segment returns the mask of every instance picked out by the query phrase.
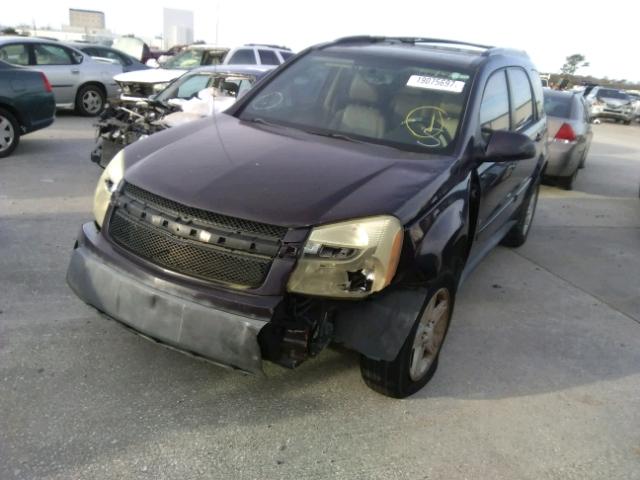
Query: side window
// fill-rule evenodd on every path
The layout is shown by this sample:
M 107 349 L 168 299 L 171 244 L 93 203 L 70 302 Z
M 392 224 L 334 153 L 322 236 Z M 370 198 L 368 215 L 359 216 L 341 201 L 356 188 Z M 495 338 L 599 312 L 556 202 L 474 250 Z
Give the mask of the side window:
M 256 64 L 256 61 L 253 49 L 238 49 L 232 56 L 228 62 L 228 64 Z
M 266 65 L 279 65 L 279 61 L 275 53 L 275 52 L 267 50 L 258 50 L 259 55 L 261 64 Z
M 506 79 L 504 71 L 498 71 L 491 76 L 486 84 L 480 110 L 480 122 L 485 140 L 490 135 L 490 131 L 501 130 L 510 130 L 510 124 L 509 97 Z
M 29 56 L 27 46 L 24 44 L 11 44 L 0 47 L 0 59 L 6 62 L 11 64 L 24 66 L 29 65 Z
M 280 50 L 279 52 L 283 59 L 286 61 L 286 60 L 294 55 L 292 52 L 284 51 Z
M 73 64 L 72 58 L 65 49 L 59 46 L 44 44 L 35 44 L 34 49 L 36 64 L 39 65 L 69 65 Z
M 510 68 L 508 72 L 513 112 L 513 130 L 519 130 L 529 125 L 534 120 L 533 107 L 533 101 L 531 85 L 527 75 L 525 71 L 519 68 Z
M 238 98 L 239 98 L 248 92 L 252 87 L 254 82 L 248 79 L 244 79 L 240 81 L 238 92 Z

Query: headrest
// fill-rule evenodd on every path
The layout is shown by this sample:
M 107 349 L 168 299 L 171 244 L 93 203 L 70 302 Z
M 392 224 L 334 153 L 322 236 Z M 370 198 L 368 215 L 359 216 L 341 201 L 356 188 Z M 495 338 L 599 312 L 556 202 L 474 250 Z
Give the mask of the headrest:
M 378 100 L 378 92 L 373 86 L 368 83 L 358 74 L 352 81 L 349 91 L 349 99 L 356 102 L 371 103 L 376 103 Z

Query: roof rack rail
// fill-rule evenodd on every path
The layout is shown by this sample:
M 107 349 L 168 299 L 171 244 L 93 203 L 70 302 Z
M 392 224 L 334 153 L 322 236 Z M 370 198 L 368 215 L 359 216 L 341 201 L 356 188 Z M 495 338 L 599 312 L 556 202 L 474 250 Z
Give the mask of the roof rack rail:
M 470 47 L 484 50 L 481 54 L 484 56 L 489 56 L 502 54 L 506 54 L 524 56 L 528 57 L 527 53 L 521 50 L 502 48 L 489 45 L 447 39 L 423 37 L 398 37 L 370 36 L 362 35 L 358 36 L 343 37 L 329 43 L 329 45 L 335 44 L 358 43 L 367 43 L 394 42 L 409 44 L 426 44 L 441 45 L 449 47 Z
M 259 46 L 265 47 L 290 51 L 292 50 L 289 47 L 276 45 L 271 44 L 253 43 L 248 43 L 244 45 L 247 46 L 254 46 L 261 47 Z
M 337 44 L 361 42 L 377 43 L 387 41 L 403 43 L 409 43 L 414 44 L 419 43 L 446 44 L 468 46 L 484 49 L 491 49 L 496 47 L 473 43 L 447 39 L 420 37 L 396 37 L 374 36 L 369 36 L 363 35 L 361 36 L 352 36 L 340 38 L 331 43 Z

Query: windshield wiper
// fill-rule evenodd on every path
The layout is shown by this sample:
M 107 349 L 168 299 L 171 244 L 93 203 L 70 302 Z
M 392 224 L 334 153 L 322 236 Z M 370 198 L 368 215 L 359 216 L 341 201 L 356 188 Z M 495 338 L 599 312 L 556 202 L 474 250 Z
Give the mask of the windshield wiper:
M 366 141 L 357 139 L 342 133 L 334 132 L 327 132 L 323 131 L 311 130 L 306 129 L 304 131 L 310 134 L 327 137 L 356 143 L 362 143 L 367 144 L 372 143 Z

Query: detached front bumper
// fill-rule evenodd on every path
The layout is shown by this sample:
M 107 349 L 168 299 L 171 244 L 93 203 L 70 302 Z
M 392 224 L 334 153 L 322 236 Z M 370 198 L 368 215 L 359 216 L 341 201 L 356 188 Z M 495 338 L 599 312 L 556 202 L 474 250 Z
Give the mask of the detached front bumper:
M 262 373 L 262 357 L 257 334 L 268 323 L 269 318 L 250 317 L 217 308 L 205 299 L 201 302 L 175 291 L 160 288 L 168 283 L 161 279 L 147 276 L 147 281 L 143 281 L 120 266 L 96 247 L 103 240 L 94 224 L 88 223 L 83 226 L 76 248 L 73 252 L 67 274 L 67 281 L 72 290 L 84 301 L 115 320 L 124 324 L 138 333 L 174 348 L 194 355 L 203 357 L 217 364 L 255 374 Z

